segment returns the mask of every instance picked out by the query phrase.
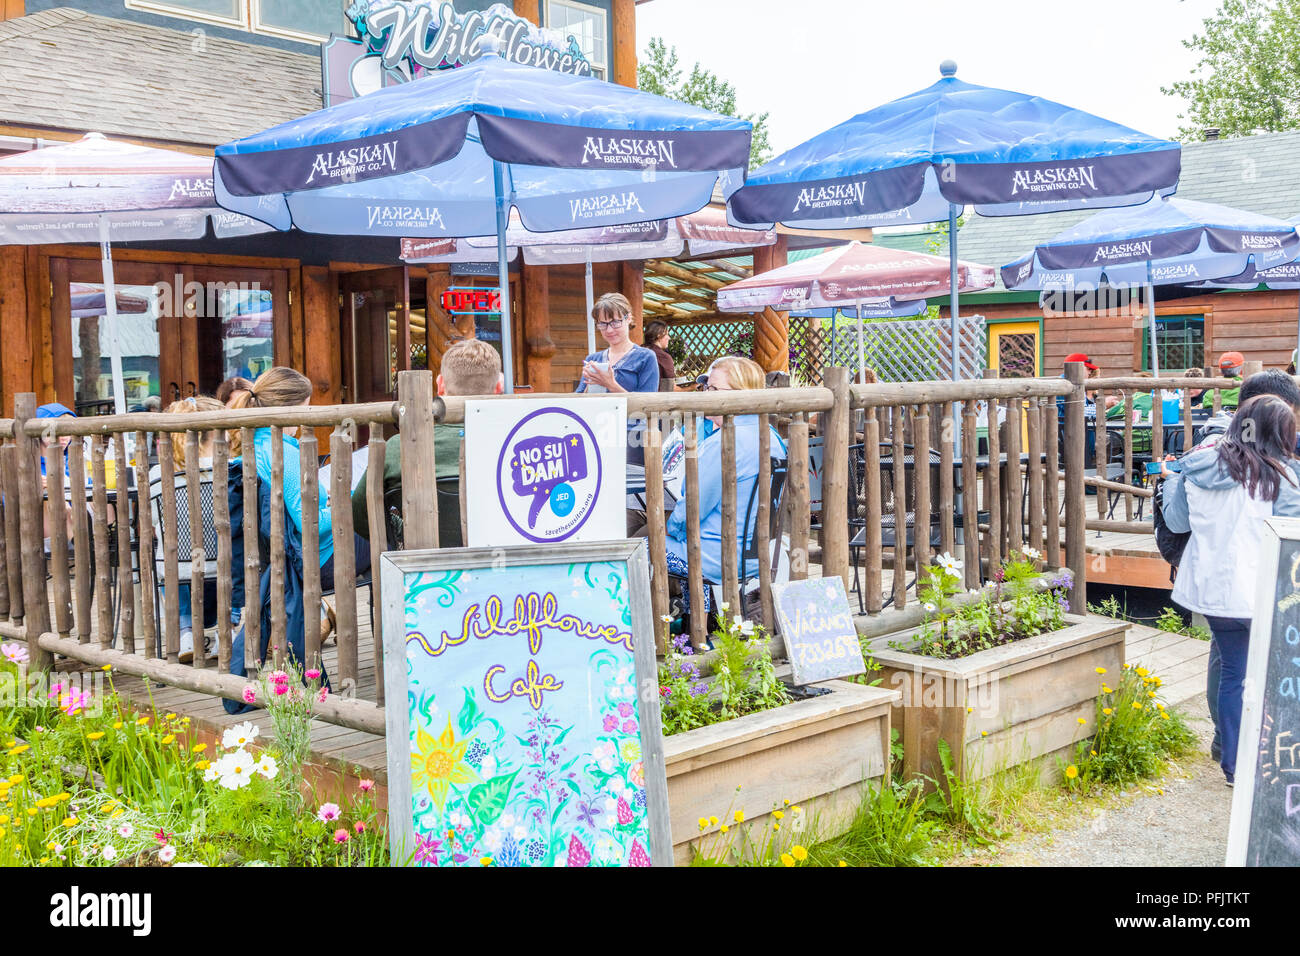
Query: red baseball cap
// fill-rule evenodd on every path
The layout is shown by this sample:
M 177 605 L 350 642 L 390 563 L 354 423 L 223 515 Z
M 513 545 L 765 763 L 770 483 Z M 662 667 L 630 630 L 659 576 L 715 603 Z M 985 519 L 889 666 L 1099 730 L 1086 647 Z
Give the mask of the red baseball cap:
M 1080 353 L 1076 352 L 1069 355 L 1064 359 L 1065 363 L 1076 362 L 1082 362 L 1088 370 L 1097 370 L 1099 367 L 1092 363 L 1088 355 L 1084 353 Z
M 1237 351 L 1228 351 L 1221 355 L 1219 361 L 1219 367 L 1221 370 L 1226 369 L 1237 369 L 1243 367 L 1245 360 L 1243 354 Z

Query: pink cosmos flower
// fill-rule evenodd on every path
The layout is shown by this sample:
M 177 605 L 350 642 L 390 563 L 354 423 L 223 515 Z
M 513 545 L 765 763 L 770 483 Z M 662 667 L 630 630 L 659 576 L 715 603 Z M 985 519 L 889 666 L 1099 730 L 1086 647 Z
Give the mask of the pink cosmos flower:
M 90 693 L 73 689 L 60 698 L 60 707 L 69 717 L 86 709 L 89 703 Z
M 57 699 L 61 695 L 65 688 L 64 684 L 61 682 L 57 682 L 52 685 L 47 696 L 51 699 Z
M 621 728 L 624 734 L 630 735 L 637 733 L 637 725 L 635 721 L 629 719 L 624 722 Z
M 15 665 L 25 663 L 29 661 L 29 654 L 27 649 L 24 645 L 16 643 L 9 644 L 0 644 L 0 652 L 7 661 Z
M 274 692 L 277 696 L 281 696 L 287 693 L 289 689 L 287 684 L 274 684 Z
M 361 821 L 357 821 L 354 825 L 354 829 L 357 835 L 360 835 L 364 833 L 366 829 L 365 823 Z
M 339 844 L 346 843 L 349 839 L 349 832 L 345 829 L 341 828 L 336 830 L 333 837 L 334 841 Z
M 160 828 L 159 830 L 155 832 L 154 837 L 160 844 L 165 845 L 169 843 L 172 835 Z
M 370 792 L 374 786 L 374 781 L 369 779 L 361 779 L 358 784 L 359 788 L 362 792 Z
M 321 671 L 314 668 L 312 668 L 305 671 L 305 675 L 306 679 L 311 680 L 319 679 L 321 675 Z
M 332 802 L 328 802 L 321 805 L 316 815 L 321 822 L 332 822 L 340 818 L 340 809 L 338 805 Z
M 245 686 L 242 692 L 242 698 L 245 703 L 252 704 L 256 702 L 256 688 L 251 684 Z

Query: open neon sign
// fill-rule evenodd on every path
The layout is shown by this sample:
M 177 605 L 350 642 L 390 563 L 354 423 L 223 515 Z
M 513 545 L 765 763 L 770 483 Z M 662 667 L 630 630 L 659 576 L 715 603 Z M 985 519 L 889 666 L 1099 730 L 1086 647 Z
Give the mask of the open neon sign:
M 498 288 L 452 287 L 441 293 L 441 304 L 444 311 L 453 315 L 474 314 L 499 314 L 501 310 L 501 294 Z

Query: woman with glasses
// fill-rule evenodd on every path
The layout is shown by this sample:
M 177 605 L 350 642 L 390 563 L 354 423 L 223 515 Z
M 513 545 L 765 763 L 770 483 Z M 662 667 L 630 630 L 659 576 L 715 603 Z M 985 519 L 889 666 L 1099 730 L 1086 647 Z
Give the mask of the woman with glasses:
M 722 579 L 722 508 L 721 417 L 710 417 L 715 429 L 698 444 L 699 507 L 702 574 L 706 583 L 719 584 Z M 746 509 L 751 503 L 759 473 L 759 419 L 757 415 L 738 415 L 734 417 L 738 521 L 738 530 L 746 526 Z M 715 360 L 701 389 L 711 392 L 765 388 L 764 373 L 758 364 L 747 358 L 730 356 Z M 688 575 L 686 501 L 685 495 L 678 499 L 666 525 L 666 546 L 667 566 L 670 576 L 684 578 Z M 743 558 L 747 540 L 736 540 L 728 545 L 735 548 L 742 580 L 760 574 L 759 561 Z M 786 444 L 770 426 L 770 458 L 781 460 L 787 459 Z M 756 496 L 747 522 L 752 536 L 757 509 Z M 689 589 L 682 587 L 682 605 L 689 614 Z M 705 611 L 711 610 L 710 589 L 705 587 Z M 766 494 L 768 489 L 757 489 L 757 494 Z
M 640 392 L 656 392 L 659 387 L 659 366 L 654 352 L 633 342 L 629 336 L 633 324 L 631 303 L 620 293 L 606 293 L 597 300 L 592 311 L 593 320 L 607 344 L 607 349 L 588 355 L 584 360 L 581 379 L 575 392 L 606 391 L 613 393 Z

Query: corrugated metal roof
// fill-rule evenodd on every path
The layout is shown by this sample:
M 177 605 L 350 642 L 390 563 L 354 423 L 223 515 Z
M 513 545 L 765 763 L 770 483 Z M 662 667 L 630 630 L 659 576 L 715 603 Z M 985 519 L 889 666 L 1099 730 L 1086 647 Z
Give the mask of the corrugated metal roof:
M 320 58 L 188 31 L 175 30 L 94 15 L 72 8 L 55 8 L 0 23 L 0 124 L 85 131 L 212 147 L 321 108 Z

